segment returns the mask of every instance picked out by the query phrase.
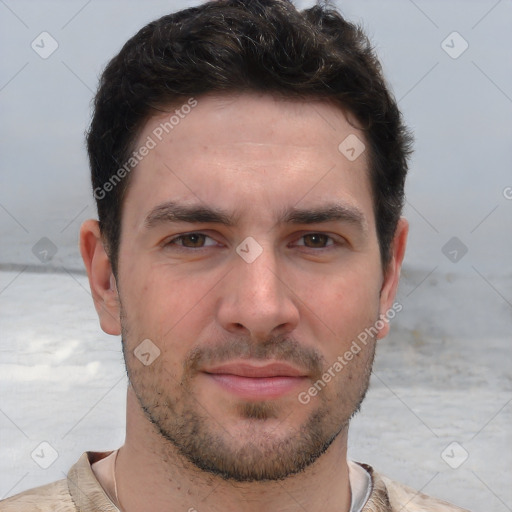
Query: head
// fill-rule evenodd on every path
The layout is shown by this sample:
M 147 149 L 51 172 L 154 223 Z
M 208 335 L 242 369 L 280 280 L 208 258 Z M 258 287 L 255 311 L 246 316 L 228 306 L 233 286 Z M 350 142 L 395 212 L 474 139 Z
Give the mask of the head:
M 166 16 L 150 24 L 129 40 L 103 72 L 87 142 L 100 223 L 88 222 L 82 227 L 81 246 L 102 328 L 112 334 L 122 333 L 124 355 L 133 393 L 155 431 L 174 450 L 198 468 L 237 480 L 279 479 L 298 472 L 314 463 L 347 427 L 349 419 L 359 407 L 368 386 L 376 340 L 387 333 L 388 324 L 381 319 L 393 305 L 408 228 L 401 216 L 410 140 L 397 107 L 384 82 L 378 62 L 361 30 L 343 19 L 336 10 L 319 6 L 299 12 L 286 0 L 221 0 Z M 267 385 L 251 391 L 252 380 L 228 373 L 236 366 L 235 374 L 264 366 L 270 374 Z M 379 326 L 352 351 L 354 340 L 380 320 Z M 305 404 L 298 397 L 321 380 Z M 352 349 L 350 361 L 338 359 Z

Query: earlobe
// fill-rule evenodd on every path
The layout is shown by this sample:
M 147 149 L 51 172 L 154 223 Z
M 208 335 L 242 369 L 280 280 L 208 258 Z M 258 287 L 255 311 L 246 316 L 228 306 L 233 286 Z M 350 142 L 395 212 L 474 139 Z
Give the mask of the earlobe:
M 395 233 L 391 246 L 391 256 L 384 277 L 380 295 L 380 318 L 383 322 L 384 326 L 379 331 L 377 338 L 382 340 L 389 332 L 389 323 L 388 312 L 393 311 L 393 318 L 397 310 L 393 306 L 393 302 L 395 298 L 400 278 L 402 264 L 405 252 L 409 227 L 408 221 L 404 218 L 400 218 Z
M 111 263 L 104 245 L 99 226 L 98 221 L 94 220 L 87 220 L 82 224 L 80 232 L 80 250 L 87 272 L 91 291 L 95 307 L 99 317 L 101 327 L 107 334 L 118 335 L 121 333 L 120 320 L 120 306 L 116 281 L 112 271 Z

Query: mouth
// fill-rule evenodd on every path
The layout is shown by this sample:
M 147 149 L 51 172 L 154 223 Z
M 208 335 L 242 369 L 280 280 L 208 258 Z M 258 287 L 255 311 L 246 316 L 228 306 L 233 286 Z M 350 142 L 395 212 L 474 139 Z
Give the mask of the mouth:
M 308 378 L 307 373 L 286 363 L 265 363 L 232 362 L 203 370 L 203 372 L 212 383 L 227 392 L 245 399 L 256 400 L 263 400 L 276 399 L 293 391 L 305 383 Z

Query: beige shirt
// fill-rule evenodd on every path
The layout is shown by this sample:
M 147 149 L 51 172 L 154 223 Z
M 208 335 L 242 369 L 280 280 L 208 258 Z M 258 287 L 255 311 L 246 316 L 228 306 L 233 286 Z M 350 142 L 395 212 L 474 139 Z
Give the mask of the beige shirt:
M 40 487 L 28 490 L 0 502 L 0 512 L 119 512 L 98 481 L 91 467 L 93 463 L 107 456 L 111 453 L 85 452 L 72 467 L 65 479 Z M 372 487 L 368 500 L 361 512 L 469 512 L 443 501 L 430 497 L 380 475 L 367 465 L 360 464 L 370 474 Z

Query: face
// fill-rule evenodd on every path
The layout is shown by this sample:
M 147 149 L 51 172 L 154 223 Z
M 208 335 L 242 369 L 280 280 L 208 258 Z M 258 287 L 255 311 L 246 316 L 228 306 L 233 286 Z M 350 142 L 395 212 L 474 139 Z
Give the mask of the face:
M 279 479 L 300 471 L 316 460 L 345 429 L 366 393 L 376 340 L 370 337 L 341 369 L 336 364 L 364 329 L 372 326 L 391 304 L 396 276 L 387 278 L 382 269 L 375 226 L 366 151 L 355 160 L 346 158 L 337 147 L 350 135 L 366 140 L 339 108 L 322 101 L 286 101 L 252 93 L 226 97 L 205 96 L 165 134 L 161 127 L 170 114 L 152 118 L 142 130 L 136 148 L 153 139 L 156 143 L 133 172 L 124 202 L 117 285 L 120 303 L 124 353 L 131 384 L 144 413 L 171 446 L 199 468 L 238 481 Z M 145 365 L 136 355 L 142 351 Z

